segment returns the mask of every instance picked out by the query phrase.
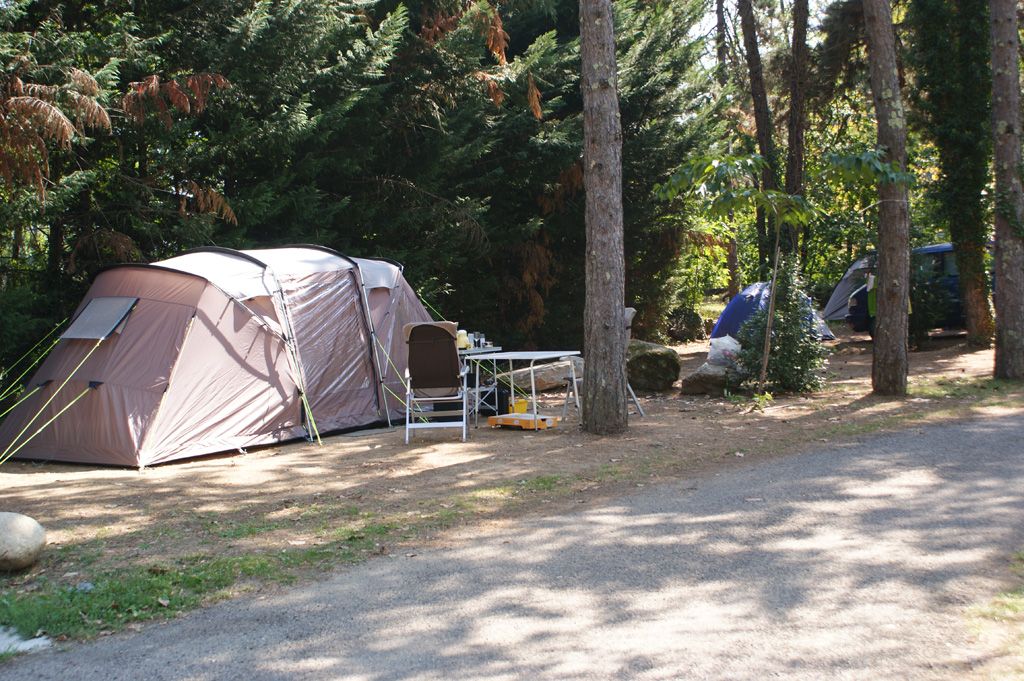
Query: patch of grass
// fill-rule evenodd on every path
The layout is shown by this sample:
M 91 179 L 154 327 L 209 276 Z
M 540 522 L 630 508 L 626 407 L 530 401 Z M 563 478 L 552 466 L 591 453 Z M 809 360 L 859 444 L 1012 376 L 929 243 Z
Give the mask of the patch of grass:
M 1024 551 L 1016 554 L 1013 569 L 1019 580 L 1017 587 L 998 595 L 987 604 L 973 610 L 973 627 L 978 635 L 998 640 L 1002 649 L 989 665 L 982 667 L 981 671 L 984 678 L 1017 679 L 1024 678 Z
M 383 537 L 392 533 L 397 527 L 397 523 L 387 522 L 382 523 L 370 523 L 362 527 L 362 532 L 368 536 L 375 537 Z
M 103 555 L 103 542 L 95 540 L 87 543 L 62 545 L 58 550 L 58 554 L 61 560 L 68 564 L 74 563 L 79 567 L 87 567 L 100 559 Z
M 1003 392 L 1008 393 L 1019 391 L 1021 387 L 1020 383 L 990 378 L 943 378 L 933 379 L 925 377 L 911 382 L 909 392 L 912 397 L 939 398 L 987 398 Z
M 517 484 L 521 490 L 532 492 L 549 492 L 554 490 L 566 481 L 562 476 L 554 475 L 543 475 L 536 477 L 518 481 Z
M 704 299 L 698 306 L 698 312 L 703 319 L 708 320 L 717 320 L 727 304 L 719 296 L 713 296 Z
M 30 637 L 44 634 L 56 638 L 88 639 L 104 631 L 117 631 L 134 622 L 172 618 L 203 603 L 224 597 L 245 580 L 286 583 L 294 581 L 297 570 L 362 560 L 375 549 L 379 540 L 392 532 L 395 526 L 390 524 L 375 524 L 335 544 L 269 553 L 224 557 L 195 554 L 172 563 L 112 570 L 94 578 L 89 589 L 65 586 L 43 579 L 36 583 L 36 590 L 26 593 L 8 589 L 0 591 L 0 623 L 13 627 L 21 636 Z
M 514 497 L 516 490 L 514 484 L 506 484 L 472 491 L 469 495 L 472 499 L 483 501 L 499 501 Z
M 10 651 L 0 652 L 0 665 L 1 665 L 17 656 L 20 653 L 17 651 Z
M 434 519 L 437 524 L 442 527 L 447 527 L 452 525 L 463 515 L 463 511 L 452 508 L 449 509 L 443 508 L 433 514 Z
M 1019 589 L 1001 594 L 995 598 L 989 606 L 980 613 L 985 617 L 999 621 L 1007 621 L 1018 620 L 1024 617 L 1024 587 Z
M 626 475 L 626 471 L 622 466 L 615 464 L 601 464 L 596 471 L 591 474 L 594 479 L 600 482 L 611 481 L 621 479 Z
M 231 539 L 237 539 L 255 536 L 261 534 L 279 529 L 285 526 L 281 523 L 253 521 L 255 522 L 249 522 L 237 523 L 225 526 L 217 531 L 216 534 L 221 537 Z

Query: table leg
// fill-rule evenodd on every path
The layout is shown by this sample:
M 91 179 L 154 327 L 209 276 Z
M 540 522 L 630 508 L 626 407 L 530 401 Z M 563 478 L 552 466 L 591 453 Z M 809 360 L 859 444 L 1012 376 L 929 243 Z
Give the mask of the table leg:
M 535 377 L 535 372 L 534 374 L 536 360 L 531 360 L 530 365 L 531 393 L 532 408 L 533 416 L 534 430 L 538 430 L 538 409 L 536 396 Z
M 570 379 L 573 390 L 573 395 L 578 419 L 582 418 L 580 401 L 577 383 L 576 384 L 575 364 L 572 357 L 569 357 L 570 373 Z
M 477 428 L 479 421 L 480 393 L 480 362 L 474 362 L 475 366 L 475 379 L 474 404 L 475 408 L 474 419 L 474 427 Z

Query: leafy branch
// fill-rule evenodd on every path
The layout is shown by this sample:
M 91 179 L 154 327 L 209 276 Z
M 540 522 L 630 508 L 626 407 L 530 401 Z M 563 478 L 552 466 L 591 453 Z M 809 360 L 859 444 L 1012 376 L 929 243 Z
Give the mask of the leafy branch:
M 904 171 L 883 159 L 884 151 L 880 149 L 874 149 L 855 154 L 844 155 L 836 153 L 825 155 L 826 168 L 819 174 L 819 178 L 825 180 L 836 179 L 845 184 L 860 184 L 872 186 L 879 184 L 904 184 L 911 187 L 915 181 L 913 174 Z
M 758 189 L 753 183 L 756 177 L 766 165 L 764 158 L 758 155 L 745 156 L 705 157 L 690 160 L 677 169 L 666 182 L 655 187 L 656 196 L 667 202 L 682 197 L 700 202 L 705 212 L 716 217 L 724 217 L 741 209 L 760 208 L 773 215 L 780 224 L 805 225 L 815 216 L 815 209 L 801 196 L 788 194 L 782 191 Z

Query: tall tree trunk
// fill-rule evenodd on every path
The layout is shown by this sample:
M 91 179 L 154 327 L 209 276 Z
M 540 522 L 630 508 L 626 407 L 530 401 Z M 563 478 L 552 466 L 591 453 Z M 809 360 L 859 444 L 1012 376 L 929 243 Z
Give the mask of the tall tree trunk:
M 757 238 L 758 256 L 758 261 L 757 278 L 760 282 L 766 280 L 770 275 L 771 266 L 772 244 L 769 233 L 766 215 L 764 208 L 759 206 L 755 210 L 755 226 Z
M 994 320 L 990 303 L 988 274 L 985 261 L 988 233 L 983 196 L 988 187 L 989 177 L 990 139 L 985 125 L 990 122 L 989 80 L 991 76 L 989 61 L 991 53 L 986 41 L 989 37 L 987 24 L 988 0 L 956 0 L 956 80 L 960 88 L 960 95 L 953 98 L 955 108 L 949 117 L 956 123 L 953 139 L 958 159 L 947 171 L 950 175 L 953 201 L 949 230 L 956 249 L 961 297 L 965 313 L 969 344 L 978 347 L 989 347 L 994 333 Z M 973 103 L 964 107 L 964 98 Z
M 727 35 L 727 26 L 725 8 L 725 0 L 716 0 L 716 32 L 715 37 L 717 64 L 716 65 L 716 78 L 719 84 L 724 87 L 728 84 L 728 52 L 726 39 Z
M 19 220 L 14 227 L 11 255 L 12 264 L 16 267 L 20 267 L 24 242 L 24 225 Z
M 730 300 L 740 292 L 742 282 L 739 271 L 738 250 L 737 240 L 731 236 L 726 243 L 726 262 L 729 275 L 727 289 L 727 295 Z
M 759 152 L 766 162 L 761 179 L 761 190 L 779 190 L 776 152 L 773 141 L 771 113 L 768 101 L 757 37 L 757 29 L 751 0 L 738 0 L 738 8 L 740 16 L 754 113 L 757 140 Z M 781 238 L 782 250 L 787 253 L 793 249 L 788 227 Z M 770 247 L 766 247 L 762 255 L 759 242 L 759 254 L 766 263 L 770 257 Z M 774 228 L 774 221 L 770 221 L 765 232 L 771 232 Z
M 908 358 L 907 354 L 909 283 L 909 207 L 907 188 L 904 183 L 884 183 L 879 186 L 880 198 L 878 240 L 877 314 L 875 325 L 872 379 L 875 394 L 905 395 L 907 388 Z M 895 47 L 895 39 L 889 0 L 863 0 L 871 85 L 876 113 L 878 146 L 885 152 L 885 160 L 902 172 L 906 167 L 906 123 L 899 87 Z
M 808 21 L 808 0 L 795 0 L 792 8 L 793 24 L 790 77 L 790 108 L 788 122 L 788 141 L 785 186 L 786 193 L 792 195 L 802 195 L 804 191 L 804 140 L 806 125 L 806 93 L 808 50 L 806 40 Z M 802 259 L 806 260 L 806 248 L 807 236 L 805 232 L 801 253 Z M 795 234 L 790 233 L 791 249 L 795 251 L 796 247 Z
M 990 15 L 992 52 L 993 121 L 995 173 L 997 205 L 995 224 L 995 356 L 994 377 L 1008 379 L 1024 379 L 1024 190 L 1021 179 L 1021 131 L 1019 67 L 1018 63 L 1019 35 L 1015 0 L 991 0 Z
M 617 92 L 616 58 L 611 0 L 580 0 L 582 88 L 584 119 L 584 183 L 586 195 L 586 288 L 584 330 L 585 376 L 583 384 L 583 429 L 590 433 L 609 434 L 623 432 L 628 426 L 626 394 L 626 334 L 624 308 L 624 262 L 621 153 L 622 137 Z
M 716 32 L 715 36 L 717 61 L 716 76 L 719 85 L 724 89 L 728 84 L 728 68 L 727 27 L 725 9 L 725 0 L 716 0 Z M 732 217 L 731 211 L 729 215 L 730 233 L 726 245 L 727 256 L 726 260 L 728 275 L 728 287 L 727 294 L 730 299 L 739 293 L 741 285 L 738 257 L 738 248 L 735 235 L 731 229 Z

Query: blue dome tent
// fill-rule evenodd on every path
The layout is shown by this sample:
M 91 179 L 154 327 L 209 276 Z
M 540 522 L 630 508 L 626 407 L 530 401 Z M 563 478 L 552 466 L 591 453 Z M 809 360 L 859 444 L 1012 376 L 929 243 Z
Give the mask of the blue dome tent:
M 740 328 L 755 311 L 767 308 L 769 304 L 770 292 L 770 284 L 766 282 L 758 282 L 750 285 L 731 299 L 719 317 L 711 333 L 711 338 L 717 338 L 729 335 L 736 339 Z M 835 336 L 820 315 L 813 309 L 810 299 L 806 298 L 808 316 L 814 320 L 818 336 L 823 340 L 835 340 Z

